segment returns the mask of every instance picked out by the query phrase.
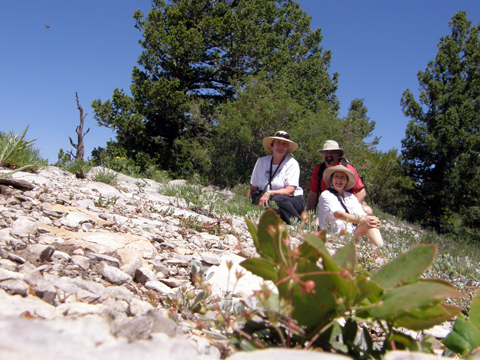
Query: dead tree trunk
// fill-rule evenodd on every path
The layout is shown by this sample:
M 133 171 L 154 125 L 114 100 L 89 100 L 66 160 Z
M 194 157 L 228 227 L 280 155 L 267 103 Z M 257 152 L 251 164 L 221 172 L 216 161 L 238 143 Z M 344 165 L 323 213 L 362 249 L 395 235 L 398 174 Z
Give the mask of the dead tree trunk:
M 84 143 L 83 139 L 85 135 L 89 132 L 90 128 L 84 133 L 83 134 L 84 119 L 88 114 L 87 112 L 84 116 L 82 106 L 80 105 L 77 92 L 76 93 L 76 98 L 77 106 L 79 110 L 80 114 L 80 124 L 76 129 L 77 136 L 78 142 L 76 145 L 70 137 L 69 137 L 71 145 L 76 149 L 76 153 L 75 158 L 76 160 L 81 159 L 83 160 L 84 154 Z M 73 152 L 70 152 L 72 155 L 73 156 Z

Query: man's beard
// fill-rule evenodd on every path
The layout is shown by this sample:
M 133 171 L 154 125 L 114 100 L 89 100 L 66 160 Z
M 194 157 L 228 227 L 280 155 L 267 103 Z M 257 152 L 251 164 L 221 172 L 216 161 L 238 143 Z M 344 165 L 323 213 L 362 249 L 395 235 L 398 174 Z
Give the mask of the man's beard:
M 325 163 L 330 166 L 330 164 L 331 166 L 334 160 L 334 157 L 332 156 L 329 156 L 325 157 Z

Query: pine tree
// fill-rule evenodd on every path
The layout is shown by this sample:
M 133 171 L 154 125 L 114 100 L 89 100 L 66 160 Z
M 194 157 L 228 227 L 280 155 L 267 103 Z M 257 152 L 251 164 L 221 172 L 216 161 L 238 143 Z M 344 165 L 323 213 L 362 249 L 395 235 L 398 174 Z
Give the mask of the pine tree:
M 412 217 L 423 224 L 430 224 L 442 231 L 453 231 L 458 215 L 462 218 L 465 226 L 469 225 L 473 227 L 480 225 L 478 202 L 480 194 L 480 136 L 479 132 L 480 118 L 480 25 L 472 26 L 465 12 L 458 12 L 450 21 L 451 35 L 441 37 L 438 47 L 438 52 L 434 61 L 429 61 L 426 71 L 420 71 L 417 75 L 421 91 L 419 104 L 409 89 L 405 91 L 401 100 L 404 114 L 411 118 L 406 129 L 406 136 L 402 141 L 403 166 L 416 185 L 414 194 L 415 204 Z

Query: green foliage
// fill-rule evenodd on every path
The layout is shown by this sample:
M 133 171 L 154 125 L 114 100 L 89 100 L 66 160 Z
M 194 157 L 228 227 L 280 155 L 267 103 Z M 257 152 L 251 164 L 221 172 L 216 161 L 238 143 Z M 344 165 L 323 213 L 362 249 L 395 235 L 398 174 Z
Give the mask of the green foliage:
M 106 207 L 110 205 L 115 205 L 119 197 L 113 196 L 115 197 L 109 198 L 103 198 L 103 197 L 100 193 L 98 200 L 94 202 L 95 206 L 98 207 Z
M 366 187 L 368 196 L 368 202 L 373 203 L 383 210 L 395 215 L 407 217 L 410 214 L 407 209 L 414 206 L 414 202 L 409 195 L 413 187 L 412 179 L 405 175 L 401 163 L 401 156 L 397 156 L 397 149 L 393 149 L 385 153 L 381 152 L 374 152 L 370 154 L 368 170 L 363 172 L 363 182 Z
M 114 171 L 133 177 L 138 177 L 140 174 L 140 167 L 136 165 L 132 159 L 127 159 L 126 157 L 122 157 L 118 156 L 114 157 L 104 156 L 102 160 L 103 166 Z
M 272 79 L 264 73 L 249 78 L 245 83 L 237 83 L 237 97 L 218 107 L 215 113 L 216 124 L 211 129 L 211 136 L 208 141 L 185 141 L 185 145 L 189 144 L 189 153 L 193 164 L 198 168 L 209 174 L 210 179 L 213 183 L 229 186 L 240 183 L 248 183 L 255 164 L 259 157 L 267 155 L 262 145 L 263 137 L 270 136 L 278 130 L 286 130 L 295 142 L 299 143 L 299 148 L 291 155 L 299 161 L 301 170 L 301 183 L 306 184 L 311 173 L 312 164 L 322 159 L 318 150 L 326 139 L 339 131 L 340 122 L 336 120 L 336 112 L 332 106 L 320 101 L 308 105 L 314 106 L 315 110 L 307 109 L 291 95 L 292 89 L 289 83 L 281 78 L 277 79 Z M 192 109 L 192 118 L 196 121 L 200 121 L 201 115 L 199 107 Z
M 157 165 L 152 165 L 145 169 L 144 176 L 149 179 L 151 179 L 155 181 L 160 184 L 164 184 L 167 183 L 172 180 L 168 172 L 163 170 L 160 170 Z
M 60 167 L 65 165 L 71 162 L 72 161 L 71 159 L 72 157 L 70 153 L 66 152 L 61 148 L 60 149 L 57 156 L 57 162 L 55 165 Z
M 199 276 L 205 281 L 209 280 L 213 277 L 214 273 L 213 271 L 210 271 L 207 276 L 207 273 L 209 269 L 208 267 L 202 267 L 201 263 L 194 260 L 192 260 L 191 265 L 191 277 L 194 278 L 198 275 Z
M 86 178 L 86 175 L 90 170 L 93 166 L 91 162 L 90 161 L 86 161 L 82 159 L 75 159 L 75 161 L 70 162 L 62 166 L 63 169 L 75 175 L 77 178 L 82 179 Z
M 440 280 L 421 279 L 421 275 L 433 263 L 437 248 L 433 245 L 420 246 L 400 256 L 372 275 L 357 265 L 357 250 L 354 242 L 349 243 L 331 256 L 325 246 L 326 232 L 305 235 L 303 243 L 297 248 L 292 248 L 285 225 L 273 211 L 267 210 L 263 215 L 258 226 L 247 220 L 247 224 L 260 257 L 246 260 L 240 264 L 255 274 L 274 283 L 279 291 L 278 312 L 272 308 L 255 314 L 264 320 L 253 325 L 249 320 L 242 329 L 249 337 L 238 336 L 235 345 L 244 349 L 258 346 L 259 342 L 265 346 L 309 347 L 318 346 L 326 350 L 348 354 L 357 358 L 379 357 L 394 345 L 396 349 L 427 350 L 425 341 L 421 343 L 396 331 L 396 327 L 418 330 L 426 329 L 450 319 L 460 311 L 458 307 L 441 303 L 445 298 L 464 297 L 450 284 Z M 381 346 L 375 347 L 367 331 L 361 327 L 363 322 L 380 325 L 386 336 Z M 271 297 L 272 291 L 265 287 L 258 296 L 260 302 Z M 336 320 L 343 317 L 348 320 L 341 326 Z M 281 308 L 288 310 L 282 314 Z M 335 332 L 342 336 L 334 336 Z
M 40 154 L 39 148 L 29 147 L 17 152 L 6 161 L 5 160 L 4 166 L 14 169 L 22 168 L 27 170 L 27 165 L 29 170 L 33 171 L 37 171 L 42 168 L 48 166 L 48 161 L 42 158 Z
M 301 106 L 315 112 L 319 101 L 331 106 L 334 112 L 338 110 L 338 103 L 334 93 L 336 89 L 337 75 L 331 77 L 326 71 L 329 65 L 331 54 L 320 47 L 321 34 L 319 29 L 314 31 L 310 30 L 310 17 L 293 1 L 269 1 L 243 0 L 239 1 L 181 0 L 169 3 L 160 0 L 154 2 L 152 9 L 146 16 L 138 11 L 134 14 L 136 26 L 142 33 L 141 47 L 145 48 L 138 61 L 141 68 L 134 67 L 132 75 L 131 97 L 122 90 L 116 89 L 111 99 L 104 102 L 97 100 L 92 103 L 98 123 L 117 131 L 116 144 L 108 143 L 108 149 L 118 147 L 125 152 L 125 156 L 138 162 L 141 157 L 179 176 L 188 177 L 199 169 L 201 177 L 207 171 L 215 168 L 204 147 L 212 135 L 217 121 L 213 115 L 218 104 L 224 103 L 235 96 L 234 84 L 245 81 L 246 77 L 264 71 L 273 79 L 283 74 L 286 83 L 290 84 L 290 94 Z M 198 110 L 199 117 L 191 117 L 191 110 L 196 106 Z M 193 153 L 194 163 L 189 159 Z
M 451 34 L 440 39 L 435 60 L 429 62 L 426 71 L 420 71 L 417 75 L 421 91 L 419 104 L 408 89 L 404 92 L 401 100 L 404 114 L 411 118 L 406 131 L 406 136 L 402 141 L 403 164 L 409 177 L 411 177 L 415 186 L 412 190 L 410 196 L 414 202 L 411 211 L 410 218 L 426 225 L 425 219 L 430 219 L 428 224 L 443 232 L 458 232 L 457 213 L 465 221 L 462 227 L 476 228 L 480 225 L 478 217 L 479 210 L 477 200 L 480 195 L 479 155 L 480 139 L 478 132 L 480 107 L 480 75 L 479 71 L 480 45 L 480 25 L 472 26 L 465 12 L 457 12 L 450 22 Z M 479 235 L 474 230 L 470 235 Z
M 442 342 L 447 348 L 467 358 L 474 358 L 480 346 L 480 297 L 477 292 L 472 302 L 469 314 L 469 319 L 468 321 L 461 317 L 457 318 L 452 331 Z
M 100 182 L 113 186 L 117 185 L 118 177 L 118 173 L 115 172 L 105 168 L 99 168 L 95 173 L 93 177 L 94 182 L 95 181 Z
M 18 171 L 22 171 L 26 169 L 34 167 L 34 164 L 28 163 L 29 160 L 37 160 L 38 153 L 31 149 L 35 140 L 23 140 L 28 129 L 28 125 L 20 136 L 20 134 L 14 135 L 11 131 L 8 135 L 4 134 L 0 134 L 0 166 L 11 166 L 17 168 L 14 171 L 2 174 L 2 177 L 7 177 Z M 21 165 L 13 162 L 16 155 L 21 162 Z M 26 160 L 26 164 L 22 162 Z
M 200 213 L 205 214 L 215 213 L 219 215 L 231 215 L 246 216 L 252 219 L 256 220 L 264 209 L 251 204 L 251 199 L 245 197 L 242 193 L 236 194 L 232 197 L 223 195 L 210 189 L 204 189 L 199 185 L 186 185 L 172 185 L 164 186 L 159 188 L 159 193 L 167 196 L 171 196 L 175 197 L 177 202 L 181 199 L 185 201 L 187 206 Z

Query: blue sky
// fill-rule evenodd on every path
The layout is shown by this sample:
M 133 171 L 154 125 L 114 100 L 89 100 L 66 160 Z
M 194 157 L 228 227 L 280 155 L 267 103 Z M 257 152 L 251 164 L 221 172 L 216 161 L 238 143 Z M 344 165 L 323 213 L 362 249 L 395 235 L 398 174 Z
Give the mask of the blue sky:
M 134 26 L 133 12 L 138 9 L 148 12 L 151 7 L 150 0 L 83 0 L 79 1 L 59 0 L 0 1 L 1 22 L 0 93 L 0 131 L 19 133 L 28 125 L 27 139 L 36 139 L 35 146 L 40 149 L 41 155 L 52 163 L 56 162 L 59 149 L 72 150 L 68 137 L 77 142 L 75 130 L 79 122 L 79 112 L 76 106 L 75 92 L 78 92 L 80 103 L 87 114 L 84 131 L 91 129 L 85 137 L 85 156 L 89 157 L 94 147 L 103 146 L 115 135 L 110 130 L 99 126 L 94 119 L 90 105 L 94 99 L 106 100 L 111 98 L 114 89 L 118 87 L 129 91 L 131 72 L 141 51 L 138 41 L 142 35 Z M 400 150 L 408 119 L 403 116 L 400 104 L 402 92 L 408 88 L 418 95 L 417 71 L 426 69 L 428 61 L 435 58 L 440 37 L 451 34 L 447 23 L 457 11 L 464 10 L 474 24 L 480 23 L 480 1 L 476 0 L 337 0 L 333 1 L 301 0 L 300 5 L 312 18 L 312 29 L 321 28 L 323 36 L 322 47 L 332 51 L 331 73 L 338 72 L 340 76 L 337 94 L 341 103 L 341 115 L 345 115 L 352 99 L 363 98 L 370 118 L 376 122 L 375 135 L 381 137 L 378 149 L 384 151 L 394 148 Z

